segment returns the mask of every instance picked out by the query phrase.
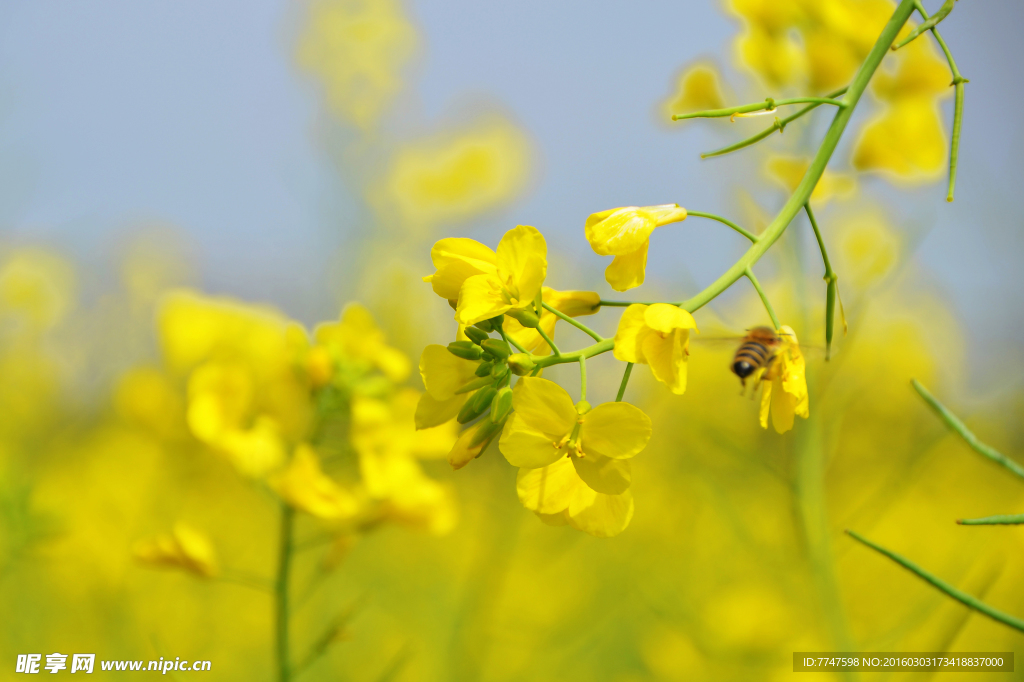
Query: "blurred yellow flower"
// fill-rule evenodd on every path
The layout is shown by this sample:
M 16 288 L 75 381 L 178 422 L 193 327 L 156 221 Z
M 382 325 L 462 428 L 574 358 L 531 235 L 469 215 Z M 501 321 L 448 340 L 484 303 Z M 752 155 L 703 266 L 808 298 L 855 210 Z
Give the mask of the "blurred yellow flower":
M 350 364 L 365 363 L 378 369 L 393 382 L 401 382 L 407 378 L 411 369 L 411 363 L 405 354 L 387 344 L 385 334 L 377 325 L 368 309 L 357 303 L 350 303 L 343 309 L 340 321 L 321 324 L 314 331 L 315 342 L 335 351 L 343 362 Z
M 597 292 L 579 291 L 559 291 L 546 287 L 542 287 L 542 300 L 557 310 L 571 317 L 587 316 L 598 312 L 600 305 L 600 296 Z M 504 331 L 529 352 L 539 355 L 546 355 L 553 352 L 535 328 L 525 327 L 514 318 L 506 318 L 503 324 Z M 540 316 L 539 327 L 554 341 L 556 324 L 559 318 L 553 313 L 543 308 Z
M 766 170 L 769 176 L 790 193 L 794 191 L 803 178 L 810 163 L 809 159 L 782 156 L 773 156 L 766 162 Z M 812 192 L 810 199 L 815 205 L 826 206 L 833 198 L 850 196 L 856 189 L 856 181 L 853 175 L 833 172 L 826 169 Z
M 884 279 L 899 263 L 902 250 L 902 238 L 892 227 L 884 212 L 876 210 L 842 218 L 836 225 L 839 236 L 839 258 L 844 281 L 849 281 L 856 287 L 863 289 Z
M 183 523 L 175 523 L 172 533 L 160 535 L 150 540 L 138 542 L 134 550 L 134 556 L 142 564 L 157 567 L 176 568 L 192 573 L 200 577 L 209 578 L 218 575 L 218 567 L 213 545 L 204 534 Z
M 296 447 L 288 467 L 269 479 L 269 484 L 288 505 L 323 520 L 338 520 L 354 517 L 360 510 L 360 504 L 355 496 L 322 472 L 319 461 L 313 448 L 304 443 Z
M 521 192 L 527 180 L 530 164 L 530 143 L 525 133 L 504 117 L 494 115 L 480 119 L 461 130 L 443 133 L 426 139 L 413 142 L 397 150 L 383 178 L 371 192 L 371 200 L 388 221 L 392 214 L 401 225 L 422 232 L 441 224 L 449 225 L 469 219 L 507 203 Z
M 690 330 L 696 330 L 696 325 L 691 313 L 669 304 L 659 303 L 651 305 L 633 304 L 628 307 L 621 317 L 614 339 L 614 355 L 619 361 L 648 364 L 657 379 L 668 386 L 674 394 L 683 394 L 686 387 L 686 369 L 689 352 L 688 347 Z
M 165 373 L 153 367 L 137 367 L 126 372 L 119 380 L 114 393 L 114 406 L 119 415 L 126 420 L 138 423 L 152 430 L 162 437 L 169 438 L 181 434 L 184 421 L 184 401 Z
M 529 308 L 538 296 L 546 274 L 547 267 L 545 239 L 539 231 L 529 226 L 519 226 L 505 233 L 499 244 L 496 253 L 480 243 L 467 239 L 447 239 L 437 243 L 432 250 L 436 272 L 424 278 L 442 297 L 452 300 L 452 293 L 457 295 L 456 321 L 467 326 L 508 312 Z
M 498 446 L 508 462 L 521 469 L 517 483 L 520 499 L 527 508 L 544 515 L 566 514 L 565 520 L 576 528 L 598 536 L 613 536 L 626 527 L 632 514 L 632 498 L 626 496 L 631 477 L 629 460 L 645 448 L 651 436 L 651 420 L 637 407 L 624 402 L 606 403 L 591 409 L 585 403 L 575 406 L 567 392 L 557 384 L 546 379 L 522 377 L 513 388 L 513 414 L 506 423 Z
M 330 107 L 338 115 L 365 130 L 372 128 L 401 88 L 400 72 L 413 55 L 418 35 L 397 0 L 314 0 L 310 5 L 308 23 L 299 41 L 297 55 L 298 64 L 322 78 Z
M 420 398 L 415 413 L 415 423 L 417 430 L 438 426 L 455 418 L 471 393 L 455 393 L 469 382 L 477 378 L 475 374 L 478 363 L 455 356 L 444 346 L 433 344 L 424 348 L 419 365 L 420 372 L 426 391 Z
M 641 285 L 644 281 L 649 239 L 654 229 L 663 225 L 684 220 L 687 215 L 686 210 L 675 203 L 657 206 L 617 208 L 591 214 L 585 224 L 585 235 L 593 250 L 600 255 L 611 255 L 615 257 L 605 272 L 606 281 L 617 291 L 624 291 Z
M 457 439 L 458 425 L 452 422 L 417 431 L 414 418 L 417 406 L 422 397 L 419 391 L 409 388 L 399 390 L 387 400 L 358 396 L 354 397 L 351 408 L 350 438 L 357 451 L 361 453 L 382 452 L 386 451 L 421 459 L 437 459 L 445 457 Z
M 43 331 L 50 328 L 60 321 L 72 306 L 75 284 L 75 276 L 71 265 L 61 257 L 49 251 L 33 248 L 15 249 L 4 256 L 0 266 L 0 321 L 10 321 L 22 327 L 24 331 Z
M 765 373 L 760 411 L 760 423 L 763 428 L 767 428 L 769 411 L 771 412 L 772 423 L 777 433 L 783 433 L 793 428 L 795 414 L 805 418 L 809 417 L 809 406 L 805 370 L 805 362 L 795 334 L 791 327 L 783 325 L 779 330 L 780 345 L 771 365 Z
M 884 104 L 883 110 L 865 126 L 853 149 L 853 164 L 858 170 L 887 172 L 900 179 L 925 181 L 933 178 L 945 168 L 947 151 L 946 136 L 938 104 L 940 99 L 951 94 L 949 71 L 928 41 L 917 40 L 896 52 L 897 65 L 893 74 L 881 72 L 873 80 L 872 91 Z
M 670 121 L 672 114 L 722 108 L 726 105 L 722 92 L 719 73 L 716 67 L 710 63 L 698 63 L 683 71 L 679 76 L 675 92 L 662 103 L 663 118 Z

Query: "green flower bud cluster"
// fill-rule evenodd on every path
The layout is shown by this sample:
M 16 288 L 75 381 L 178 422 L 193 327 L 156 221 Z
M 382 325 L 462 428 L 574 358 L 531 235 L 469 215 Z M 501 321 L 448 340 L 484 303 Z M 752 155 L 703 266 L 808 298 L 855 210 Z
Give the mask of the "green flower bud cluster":
M 467 383 L 457 390 L 456 394 L 472 393 L 463 405 L 457 416 L 459 424 L 467 424 L 491 410 L 490 423 L 494 428 L 483 426 L 477 430 L 473 440 L 481 439 L 471 445 L 477 445 L 497 435 L 511 411 L 511 390 L 509 386 L 511 375 L 508 360 L 513 351 L 505 340 L 490 337 L 490 332 L 498 326 L 491 320 L 487 320 L 471 327 L 467 327 L 464 332 L 467 340 L 454 341 L 448 345 L 448 351 L 459 358 L 479 362 L 475 374 L 477 378 Z

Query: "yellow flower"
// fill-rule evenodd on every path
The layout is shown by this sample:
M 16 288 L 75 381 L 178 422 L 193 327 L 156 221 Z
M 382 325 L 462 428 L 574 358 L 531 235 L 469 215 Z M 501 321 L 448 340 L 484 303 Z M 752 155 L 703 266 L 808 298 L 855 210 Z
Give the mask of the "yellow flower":
M 371 192 L 371 200 L 386 222 L 396 222 L 407 228 L 422 233 L 439 224 L 451 225 L 471 218 L 506 203 L 519 194 L 525 184 L 530 166 L 530 143 L 525 133 L 505 117 L 494 115 L 481 118 L 464 129 L 449 131 L 410 143 L 397 151 L 383 180 Z
M 682 113 L 721 108 L 725 106 L 718 72 L 713 64 L 703 63 L 698 63 L 686 70 L 679 76 L 676 92 L 664 102 L 662 106 L 664 119 L 669 120 L 672 114 Z
M 852 175 L 832 172 L 826 169 L 812 192 L 810 199 L 817 206 L 823 207 L 834 198 L 848 196 L 856 190 L 856 181 Z M 766 168 L 769 176 L 788 191 L 793 192 L 803 178 L 810 163 L 808 159 L 780 156 L 774 156 L 767 161 Z
M 781 344 L 771 365 L 764 376 L 764 385 L 760 413 L 760 422 L 763 428 L 767 428 L 769 411 L 771 412 L 773 426 L 778 433 L 783 433 L 793 428 L 795 414 L 805 418 L 809 416 L 808 393 L 805 372 L 805 362 L 795 334 L 789 326 L 782 326 L 779 331 Z
M 310 6 L 309 22 L 299 42 L 298 59 L 301 66 L 317 74 L 323 80 L 330 107 L 338 114 L 364 129 L 371 128 L 401 88 L 400 71 L 412 56 L 418 36 L 396 0 L 319 0 Z
M 178 522 L 174 527 L 171 533 L 158 536 L 150 540 L 138 543 L 134 550 L 134 556 L 141 563 L 157 567 L 178 568 L 202 577 L 208 578 L 217 575 L 218 569 L 215 553 L 212 543 L 205 535 L 185 524 Z
M 385 333 L 378 327 L 371 313 L 363 306 L 356 302 L 345 306 L 339 322 L 321 324 L 314 330 L 314 337 L 317 343 L 328 347 L 336 351 L 343 362 L 354 363 L 366 363 L 380 370 L 387 378 L 396 383 L 403 381 L 407 378 L 411 368 L 409 360 L 404 353 L 386 344 Z
M 455 320 L 464 325 L 470 325 L 511 311 L 524 310 L 532 306 L 538 297 L 547 272 L 546 245 L 544 237 L 538 230 L 529 226 L 518 226 L 505 234 L 499 243 L 496 254 L 496 272 L 475 275 L 467 278 L 460 289 Z
M 853 165 L 859 170 L 888 172 L 903 180 L 932 179 L 945 168 L 947 151 L 945 134 L 938 102 L 951 92 L 949 74 L 944 64 L 927 41 L 917 40 L 896 52 L 898 63 L 894 74 L 879 73 L 873 81 L 873 93 L 886 104 L 881 113 L 866 125 L 855 145 L 853 153 Z
M 0 267 L 0 317 L 13 317 L 24 326 L 24 331 L 43 331 L 57 324 L 72 307 L 75 284 L 74 272 L 70 264 L 58 256 L 40 249 L 25 248 L 16 250 L 8 255 Z
M 595 213 L 588 217 L 585 226 L 585 235 L 593 250 L 600 255 L 616 256 L 605 272 L 606 281 L 617 291 L 625 291 L 643 284 L 650 236 L 656 227 L 684 220 L 687 215 L 686 210 L 674 203 L 658 206 L 617 208 Z
M 455 394 L 459 389 L 477 378 L 475 374 L 478 363 L 455 356 L 444 346 L 433 344 L 427 346 L 422 353 L 419 366 L 420 372 L 426 391 L 419 399 L 415 413 L 415 423 L 417 430 L 438 426 L 455 418 L 471 393 Z
M 614 339 L 614 354 L 617 359 L 626 362 L 648 364 L 657 379 L 668 386 L 676 394 L 684 393 L 686 385 L 686 365 L 689 353 L 688 346 L 690 329 L 696 330 L 696 325 L 691 313 L 669 304 L 659 303 L 651 305 L 634 304 L 628 307 L 621 318 Z
M 314 450 L 308 444 L 300 444 L 295 450 L 287 468 L 270 479 L 269 484 L 288 505 L 318 518 L 329 520 L 334 520 L 353 517 L 361 507 L 356 497 L 323 473 Z
M 542 287 L 542 301 L 571 317 L 587 316 L 596 313 L 600 306 L 600 295 L 595 292 L 579 291 L 559 291 L 546 287 Z M 504 331 L 529 352 L 539 355 L 549 355 L 551 350 L 535 328 L 525 327 L 513 318 L 506 318 L 503 324 Z M 559 319 L 555 314 L 545 309 L 541 310 L 539 326 L 552 340 L 555 336 L 556 323 Z
M 553 382 L 540 378 L 522 377 L 513 390 L 514 412 L 505 425 L 499 443 L 500 450 L 512 465 L 520 467 L 517 488 L 521 502 L 548 521 L 562 521 L 591 534 L 605 537 L 617 534 L 627 526 L 633 513 L 633 502 L 628 490 L 631 474 L 628 460 L 643 450 L 651 436 L 651 420 L 638 408 L 627 403 L 606 403 L 591 409 L 585 402 L 576 407 L 566 391 Z

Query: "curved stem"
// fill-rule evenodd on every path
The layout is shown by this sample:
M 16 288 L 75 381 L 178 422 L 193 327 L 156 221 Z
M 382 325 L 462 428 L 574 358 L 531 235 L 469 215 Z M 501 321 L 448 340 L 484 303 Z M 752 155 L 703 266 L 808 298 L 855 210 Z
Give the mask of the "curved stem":
M 692 211 L 688 210 L 686 215 L 706 218 L 717 221 L 726 225 L 745 237 L 752 242 L 757 242 L 757 237 L 735 223 L 718 215 L 702 212 Z
M 621 402 L 623 398 L 634 364 L 635 363 L 628 362 L 625 369 L 616 398 L 616 402 Z
M 275 583 L 275 632 L 279 682 L 287 682 L 290 678 L 289 640 L 289 580 L 293 547 L 294 511 L 288 504 L 282 503 L 277 577 Z
M 921 384 L 913 378 L 912 385 L 922 398 L 934 409 L 941 419 L 965 441 L 975 451 L 988 459 L 1000 465 L 1020 477 L 1024 479 L 1024 467 L 991 447 L 981 442 L 974 433 L 969 430 L 964 423 L 943 405 Z
M 898 43 L 892 46 L 892 50 L 895 51 L 905 46 L 914 40 L 927 30 L 932 30 L 949 15 L 955 5 L 955 0 L 946 0 L 942 7 L 930 18 L 922 11 L 925 21 L 921 24 L 912 30 L 908 36 Z
M 711 152 L 701 154 L 701 158 L 709 158 L 726 154 L 752 145 L 767 137 L 777 130 L 782 133 L 787 125 L 819 107 L 822 103 L 812 103 L 789 116 L 781 119 L 776 118 L 772 126 L 744 140 Z M 846 94 L 847 86 L 825 96 L 830 99 Z
M 824 279 L 827 283 L 826 298 L 826 328 L 825 332 L 826 340 L 826 354 L 825 359 L 829 361 L 834 329 L 834 318 L 837 289 L 837 277 L 832 268 L 822 236 L 809 202 L 804 207 L 820 249 L 825 270 Z
M 773 111 L 779 106 L 813 103 L 818 105 L 825 104 L 831 104 L 843 109 L 849 105 L 840 100 L 824 97 L 798 97 L 776 100 L 768 98 L 763 102 L 727 108 L 672 115 L 672 120 L 683 120 L 697 118 L 717 118 L 728 117 L 762 111 L 769 112 Z
M 547 344 L 552 350 L 556 356 L 560 356 L 561 352 L 555 344 L 553 340 L 546 334 L 540 326 L 535 328 L 541 337 Z
M 762 301 L 776 330 L 780 329 L 781 325 L 767 296 L 753 272 L 748 268 L 745 274 L 748 279 L 756 290 Z
M 503 324 L 498 324 L 497 328 L 500 335 L 504 341 L 514 347 L 520 352 L 525 353 L 529 352 L 513 338 L 509 334 L 508 336 L 503 328 Z
M 551 313 L 592 337 L 595 341 L 599 341 L 603 340 L 603 337 L 585 325 L 579 322 L 570 316 L 558 310 L 552 306 L 546 303 L 542 303 L 542 306 Z
M 1020 619 L 997 610 L 974 597 L 956 588 L 924 570 L 905 558 L 870 541 L 851 530 L 846 530 L 848 534 L 856 540 L 889 558 L 932 585 L 944 593 L 968 607 L 1014 629 L 1024 632 L 1024 620 Z
M 585 401 L 587 393 L 587 381 L 586 358 L 580 356 L 579 360 L 581 387 L 581 401 Z

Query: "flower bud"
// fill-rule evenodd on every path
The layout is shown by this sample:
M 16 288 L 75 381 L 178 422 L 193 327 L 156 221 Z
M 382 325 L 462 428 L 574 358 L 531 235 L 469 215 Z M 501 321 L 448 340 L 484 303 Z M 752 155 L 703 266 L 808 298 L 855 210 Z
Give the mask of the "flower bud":
M 496 358 L 504 359 L 509 357 L 511 350 L 509 346 L 505 341 L 497 339 L 487 339 L 481 343 L 482 348 Z
M 484 320 L 475 324 L 472 326 L 487 333 L 494 331 L 494 328 L 490 320 Z
M 479 360 L 484 355 L 481 347 L 469 341 L 456 341 L 449 344 L 447 348 L 452 354 L 464 359 L 471 360 Z
M 503 380 L 509 375 L 509 367 L 503 363 L 499 364 L 494 364 L 491 371 L 491 376 L 500 383 Z
M 489 385 L 493 384 L 494 382 L 493 378 L 489 376 L 484 376 L 470 381 L 455 391 L 454 392 L 455 395 L 459 395 L 471 392 Z
M 532 328 L 536 328 L 539 324 L 539 317 L 533 310 L 527 309 L 514 309 L 507 312 L 507 314 L 517 320 L 523 327 Z
M 536 366 L 530 355 L 525 353 L 518 353 L 508 357 L 508 366 L 512 373 L 518 376 L 523 376 L 529 374 Z
M 590 403 L 584 400 L 580 400 L 575 406 L 578 415 L 584 415 L 588 413 L 592 409 Z
M 512 389 L 508 387 L 502 387 L 497 393 L 492 404 L 492 410 L 490 416 L 491 421 L 496 424 L 503 422 L 512 411 Z
M 476 455 L 478 457 L 486 446 L 501 430 L 503 426 L 503 422 L 493 422 L 486 420 L 481 422 L 474 435 L 470 440 L 469 444 L 471 448 L 482 445 Z
M 479 344 L 483 341 L 489 338 L 486 332 L 474 327 L 467 327 L 463 329 L 465 334 L 473 343 Z
M 482 363 L 476 368 L 475 375 L 479 377 L 489 376 L 494 366 L 492 362 L 487 361 Z
M 486 386 L 470 397 L 462 407 L 457 416 L 458 423 L 463 424 L 468 423 L 482 414 L 489 406 L 498 391 L 492 386 Z

